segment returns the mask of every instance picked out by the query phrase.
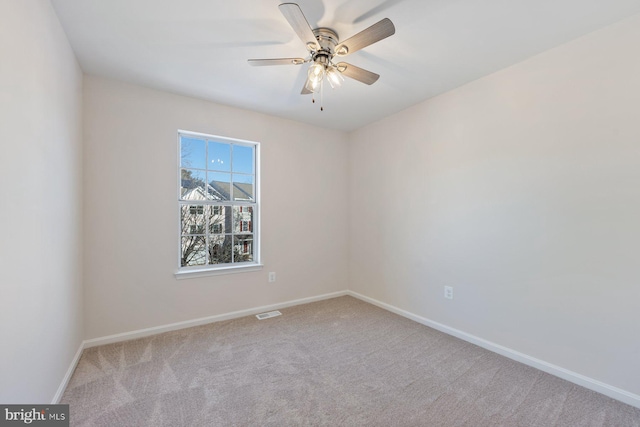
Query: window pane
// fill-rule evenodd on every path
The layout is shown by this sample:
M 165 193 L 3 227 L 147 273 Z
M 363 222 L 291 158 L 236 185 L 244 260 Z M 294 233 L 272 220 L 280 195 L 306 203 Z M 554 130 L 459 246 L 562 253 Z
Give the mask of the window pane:
M 182 136 L 181 139 L 181 166 L 184 168 L 191 168 L 206 169 L 206 143 L 204 140 Z
M 181 205 L 181 229 L 183 235 L 190 234 L 204 234 L 205 224 L 206 224 L 205 213 L 207 211 L 208 207 L 200 205 Z
M 204 191 L 206 179 L 205 172 L 191 169 L 181 169 L 181 189 L 180 193 L 183 200 L 202 200 L 206 197 Z
M 234 263 L 239 262 L 244 262 L 253 261 L 253 235 L 235 235 L 234 238 Z
M 205 237 L 201 236 L 187 236 L 181 238 L 181 266 L 205 265 L 207 260 L 206 253 Z
M 254 177 L 251 175 L 243 175 L 233 174 L 233 199 L 243 201 L 254 201 Z
M 232 239 L 231 235 L 220 235 L 218 236 L 211 236 L 209 239 L 209 264 L 217 264 L 232 263 L 231 258 L 232 250 L 231 239 Z
M 243 145 L 233 145 L 233 172 L 253 174 L 253 147 L 247 147 Z
M 229 172 L 231 165 L 231 146 L 228 144 L 210 141 L 208 144 L 208 154 L 207 169 L 212 170 Z
M 234 233 L 253 233 L 253 206 L 233 206 L 233 225 Z
M 209 184 L 208 191 L 211 198 L 215 200 L 230 200 L 230 189 L 231 175 L 227 173 L 208 172 L 208 180 Z
M 215 234 L 220 234 L 229 233 L 231 230 L 231 207 L 227 206 L 211 206 L 211 213 L 209 219 L 209 232 Z M 230 224 L 225 224 L 226 221 Z
M 238 145 L 233 145 L 233 172 L 252 174 L 254 173 L 253 168 L 253 156 L 254 148 L 246 146 Z

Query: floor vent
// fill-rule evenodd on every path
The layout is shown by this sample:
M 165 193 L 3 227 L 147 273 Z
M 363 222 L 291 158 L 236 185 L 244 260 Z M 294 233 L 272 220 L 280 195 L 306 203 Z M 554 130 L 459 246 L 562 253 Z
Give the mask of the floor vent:
M 258 314 L 256 315 L 257 319 L 262 320 L 274 317 L 279 316 L 282 314 L 280 311 L 272 311 L 270 312 Z

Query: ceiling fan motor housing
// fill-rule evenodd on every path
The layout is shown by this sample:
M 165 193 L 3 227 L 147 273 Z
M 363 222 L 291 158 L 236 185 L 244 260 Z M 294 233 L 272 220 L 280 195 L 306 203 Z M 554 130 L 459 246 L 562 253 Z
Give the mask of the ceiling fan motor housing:
M 316 52 L 313 45 L 312 54 L 313 61 L 317 62 L 319 58 L 324 63 L 325 59 L 320 58 L 326 58 L 326 64 L 332 59 L 335 54 L 335 48 L 338 43 L 338 36 L 336 32 L 328 28 L 319 28 L 313 30 L 314 35 L 316 36 L 317 42 L 320 47 Z

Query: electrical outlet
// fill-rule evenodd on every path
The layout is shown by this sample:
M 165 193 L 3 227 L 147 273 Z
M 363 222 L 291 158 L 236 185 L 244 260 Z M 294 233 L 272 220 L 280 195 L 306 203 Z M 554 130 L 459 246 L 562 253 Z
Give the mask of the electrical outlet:
M 453 287 L 449 286 L 444 286 L 444 297 L 447 299 L 453 299 Z
M 276 273 L 274 272 L 269 272 L 268 275 L 268 282 L 275 282 L 276 280 Z

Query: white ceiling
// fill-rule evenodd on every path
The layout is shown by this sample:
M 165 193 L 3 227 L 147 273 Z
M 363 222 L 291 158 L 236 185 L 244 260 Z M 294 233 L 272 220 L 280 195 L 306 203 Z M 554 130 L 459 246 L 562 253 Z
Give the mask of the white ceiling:
M 387 16 L 395 23 L 396 34 L 347 57 L 345 61 L 382 75 L 372 87 L 348 78 L 340 89 L 325 90 L 323 112 L 300 92 L 305 80 L 306 66 L 250 67 L 247 58 L 305 57 L 306 49 L 278 9 L 279 0 L 51 0 L 85 73 L 103 76 L 335 129 L 352 130 L 595 30 L 640 12 L 640 0 L 297 0 L 312 27 L 333 28 L 343 40 Z

